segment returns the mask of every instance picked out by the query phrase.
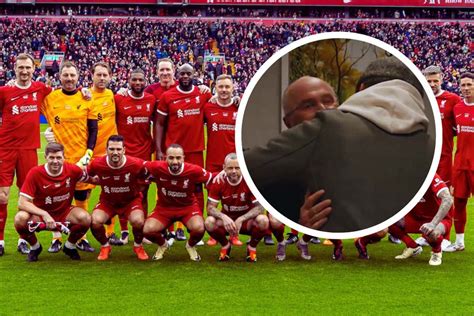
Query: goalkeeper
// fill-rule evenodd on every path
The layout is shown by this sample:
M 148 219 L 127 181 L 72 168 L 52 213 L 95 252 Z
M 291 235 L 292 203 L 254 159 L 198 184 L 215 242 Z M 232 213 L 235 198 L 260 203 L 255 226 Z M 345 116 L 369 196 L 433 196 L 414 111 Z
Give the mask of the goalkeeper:
M 84 100 L 77 87 L 79 77 L 77 68 L 73 62 L 66 61 L 61 65 L 60 74 L 61 89 L 55 90 L 46 97 L 44 101 L 42 111 L 51 127 L 45 132 L 45 136 L 48 141 L 56 141 L 64 146 L 65 160 L 70 163 L 74 163 L 83 168 L 90 162 L 97 139 L 98 127 L 98 115 L 97 111 L 92 104 L 92 100 Z M 77 183 L 74 195 L 75 205 L 83 209 L 88 210 L 88 202 L 89 190 L 86 189 L 87 184 Z M 56 252 L 61 249 L 60 234 L 55 236 L 51 246 L 47 251 Z M 80 250 L 92 252 L 94 251 L 87 240 L 84 238 L 78 242 L 77 247 Z

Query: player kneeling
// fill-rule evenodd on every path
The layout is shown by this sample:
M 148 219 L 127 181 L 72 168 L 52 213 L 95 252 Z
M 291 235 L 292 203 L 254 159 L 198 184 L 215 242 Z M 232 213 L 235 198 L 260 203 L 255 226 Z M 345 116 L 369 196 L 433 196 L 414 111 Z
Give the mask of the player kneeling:
M 407 247 L 402 254 L 395 257 L 397 259 L 406 259 L 410 257 L 418 255 L 422 252 L 422 247 L 415 242 L 407 233 L 422 233 L 422 235 L 428 242 L 432 248 L 432 254 L 428 264 L 433 265 L 440 265 L 442 262 L 442 255 L 441 244 L 443 240 L 443 236 L 450 227 L 452 222 L 449 215 L 449 211 L 453 203 L 453 199 L 449 192 L 448 188 L 438 175 L 435 175 L 430 188 L 425 194 L 422 200 L 420 200 L 413 210 L 409 213 L 400 221 L 388 228 L 391 234 L 405 243 Z
M 192 261 L 200 261 L 201 259 L 195 248 L 196 244 L 201 240 L 205 233 L 203 216 L 194 192 L 196 191 L 196 186 L 204 183 L 209 184 L 213 175 L 197 165 L 187 163 L 183 162 L 185 158 L 183 148 L 177 144 L 171 144 L 166 151 L 166 161 L 154 161 L 144 163 L 147 170 L 157 184 L 158 192 L 158 200 L 155 208 L 152 214 L 146 219 L 143 231 L 146 238 L 151 241 L 158 244 L 158 248 L 152 260 L 158 260 L 162 259 L 165 252 L 168 248 L 168 243 L 163 236 L 163 231 L 175 222 L 180 221 L 186 226 L 190 233 L 190 237 L 186 244 L 186 249 Z
M 74 244 L 90 229 L 91 217 L 84 209 L 71 205 L 74 194 L 76 183 L 85 181 L 88 177 L 83 170 L 76 165 L 64 162 L 64 147 L 57 143 L 49 143 L 46 147 L 45 152 L 46 164 L 35 167 L 30 170 L 20 192 L 19 203 L 19 211 L 15 217 L 15 227 L 21 238 L 25 239 L 31 246 L 27 261 L 33 262 L 38 260 L 38 256 L 42 251 L 42 247 L 36 238 L 35 231 L 39 227 L 44 226 L 49 230 L 55 230 L 59 224 L 69 222 L 69 229 L 70 235 L 62 251 L 73 260 L 80 260 L 80 256 Z M 41 223 L 45 224 L 32 226 L 31 223 Z
M 145 214 L 142 204 L 141 184 L 144 183 L 146 176 L 146 171 L 143 160 L 125 155 L 124 138 L 120 135 L 112 135 L 107 142 L 107 155 L 93 160 L 88 168 L 88 174 L 95 179 L 102 189 L 99 202 L 95 207 L 92 214 L 92 233 L 102 246 L 97 260 L 107 260 L 111 251 L 109 240 L 106 235 L 104 224 L 108 223 L 116 215 L 127 218 L 131 225 L 134 236 L 134 250 L 139 260 L 146 260 L 149 258 L 142 245 L 143 237 L 143 228 L 145 220 Z
M 231 244 L 225 235 L 229 234 L 231 237 L 240 234 L 250 235 L 251 239 L 247 247 L 247 261 L 252 262 L 257 262 L 257 257 L 256 248 L 258 243 L 266 235 L 269 225 L 269 220 L 263 213 L 263 209 L 251 192 L 244 180 L 242 176 L 237 157 L 235 153 L 231 153 L 226 156 L 224 163 L 225 177 L 224 181 L 212 184 L 209 192 L 207 208 L 209 216 L 205 219 L 205 225 L 206 229 L 211 236 L 220 243 L 222 247 L 220 251 L 219 261 L 226 261 L 230 259 Z M 217 206 L 220 201 L 222 204 L 222 211 L 217 210 Z

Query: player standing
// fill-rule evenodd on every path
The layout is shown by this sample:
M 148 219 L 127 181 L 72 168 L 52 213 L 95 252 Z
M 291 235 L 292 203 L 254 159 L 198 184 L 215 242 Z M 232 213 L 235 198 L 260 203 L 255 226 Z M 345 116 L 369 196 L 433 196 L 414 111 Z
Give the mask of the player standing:
M 73 260 L 80 260 L 80 256 L 76 248 L 75 244 L 86 232 L 90 228 L 91 219 L 87 211 L 79 207 L 71 205 L 76 184 L 80 181 L 86 180 L 87 176 L 77 165 L 64 162 L 64 147 L 57 143 L 49 143 L 46 147 L 45 152 L 46 164 L 31 169 L 21 189 L 18 205 L 20 210 L 15 217 L 15 228 L 22 238 L 28 241 L 31 247 L 27 260 L 31 262 L 37 261 L 42 248 L 34 233 L 29 230 L 28 221 L 38 222 L 43 220 L 49 230 L 55 228 L 57 222 L 70 222 L 70 235 L 62 251 Z
M 107 146 L 107 155 L 93 160 L 88 167 L 88 174 L 92 177 L 96 177 L 102 189 L 99 201 L 95 207 L 92 214 L 92 224 L 91 229 L 94 236 L 102 246 L 97 260 L 107 260 L 111 251 L 111 247 L 105 232 L 104 224 L 117 215 L 121 217 L 127 218 L 132 226 L 134 237 L 134 250 L 139 260 L 147 260 L 148 256 L 142 246 L 143 234 L 143 227 L 145 219 L 141 196 L 139 180 L 144 180 L 146 172 L 143 165 L 144 161 L 140 159 L 125 155 L 124 138 L 119 135 L 113 135 L 108 139 Z
M 467 72 L 461 75 L 460 83 L 461 93 L 463 97 L 462 101 L 455 105 L 454 110 L 457 132 L 457 147 L 454 160 L 453 184 L 454 188 L 454 223 L 456 234 L 456 240 L 444 251 L 451 252 L 464 250 L 465 246 L 464 239 L 464 234 L 467 217 L 466 212 L 466 207 L 468 199 L 474 191 L 474 73 Z
M 237 159 L 236 153 L 230 153 L 225 158 L 224 168 L 226 175 L 225 180 L 219 183 L 212 184 L 209 191 L 208 202 L 208 216 L 205 221 L 205 225 L 206 229 L 211 236 L 220 243 L 222 247 L 220 251 L 219 261 L 226 261 L 230 259 L 231 243 L 225 235 L 235 236 L 240 233 L 252 236 L 247 247 L 247 261 L 252 262 L 257 262 L 257 256 L 256 247 L 265 234 L 269 226 L 268 218 L 263 214 L 264 210 L 253 195 L 243 179 Z M 221 201 L 222 205 L 222 211 L 218 211 L 217 206 Z
M 81 93 L 77 90 L 78 76 L 78 70 L 76 65 L 70 61 L 66 61 L 61 65 L 60 72 L 61 89 L 54 91 L 47 96 L 44 101 L 42 110 L 54 134 L 55 139 L 60 143 L 64 145 L 64 153 L 66 161 L 72 163 L 79 163 L 85 167 L 91 160 L 96 143 L 98 131 L 98 109 L 94 108 L 92 100 L 84 100 Z M 81 208 L 87 210 L 88 184 L 79 183 L 74 193 L 75 205 Z M 82 239 L 78 244 L 78 249 L 84 251 L 93 252 L 94 250 L 86 239 Z
M 18 188 L 21 188 L 29 170 L 36 166 L 38 162 L 37 150 L 40 146 L 40 113 L 41 105 L 45 97 L 51 92 L 51 88 L 40 82 L 31 81 L 35 67 L 33 57 L 28 54 L 19 54 L 16 59 L 14 70 L 16 75 L 16 81 L 14 86 L 8 86 L 0 87 L 0 136 L 0 181 L 0 256 L 4 255 L 4 232 L 7 216 L 7 210 L 10 188 L 16 174 Z M 23 253 L 28 253 L 28 247 L 25 241 L 20 239 L 18 243 L 18 250 Z
M 145 237 L 149 240 L 158 244 L 158 248 L 153 258 L 155 260 L 160 260 L 168 247 L 168 242 L 162 237 L 162 232 L 173 223 L 180 220 L 187 228 L 190 232 L 190 236 L 186 244 L 186 248 L 192 261 L 200 261 L 201 259 L 196 250 L 195 246 L 202 238 L 205 232 L 202 211 L 199 206 L 195 194 L 195 188 L 196 184 L 209 183 L 212 177 L 212 175 L 204 169 L 197 165 L 184 162 L 184 149 L 179 145 L 175 144 L 171 144 L 166 151 L 166 161 L 160 161 L 146 162 L 145 166 L 154 179 L 157 184 L 158 192 L 158 200 L 155 208 L 153 212 L 147 219 L 143 229 Z

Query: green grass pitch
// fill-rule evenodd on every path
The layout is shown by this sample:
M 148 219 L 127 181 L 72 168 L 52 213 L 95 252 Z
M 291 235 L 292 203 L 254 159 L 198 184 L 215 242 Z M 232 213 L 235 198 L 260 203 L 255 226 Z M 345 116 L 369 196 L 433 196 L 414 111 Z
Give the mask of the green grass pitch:
M 45 232 L 38 234 L 44 250 L 37 263 L 27 263 L 25 257 L 16 252 L 17 235 L 13 227 L 13 218 L 16 212 L 18 189 L 12 188 L 6 232 L 6 253 L 0 260 L 0 315 L 29 314 L 189 314 L 209 314 L 213 315 L 230 314 L 244 315 L 251 314 L 268 314 L 302 315 L 317 314 L 346 315 L 350 314 L 429 315 L 474 315 L 473 286 L 474 282 L 473 225 L 471 220 L 467 226 L 466 250 L 460 253 L 445 253 L 440 267 L 429 267 L 429 247 L 420 256 L 404 261 L 396 261 L 393 257 L 402 251 L 403 246 L 390 244 L 385 238 L 381 243 L 369 246 L 370 261 L 359 260 L 351 239 L 344 242 L 345 260 L 341 262 L 331 261 L 332 248 L 321 245 L 309 245 L 313 258 L 310 262 L 301 259 L 294 245 L 287 246 L 287 261 L 278 263 L 274 261 L 275 246 L 258 245 L 258 262 L 254 264 L 245 263 L 245 247 L 233 247 L 231 261 L 223 263 L 217 262 L 218 247 L 198 247 L 202 262 L 191 262 L 184 248 L 184 242 L 176 242 L 161 262 L 139 262 L 134 256 L 131 245 L 113 248 L 109 261 L 99 263 L 96 259 L 97 253 L 81 253 L 82 261 L 74 263 L 62 253 L 50 254 L 46 251 L 50 241 L 50 233 Z M 98 188 L 93 193 L 90 205 L 94 205 L 98 197 Z M 146 245 L 146 250 L 151 256 L 157 247 Z M 95 247 L 99 246 L 89 232 L 89 239 Z M 468 211 L 471 215 L 474 207 L 470 202 Z M 150 209 L 155 201 L 150 201 Z

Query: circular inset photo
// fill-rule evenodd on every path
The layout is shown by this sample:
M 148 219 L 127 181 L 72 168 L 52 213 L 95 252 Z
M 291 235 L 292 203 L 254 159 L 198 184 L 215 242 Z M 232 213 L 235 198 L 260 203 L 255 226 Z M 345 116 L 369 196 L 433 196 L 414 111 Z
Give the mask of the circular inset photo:
M 359 34 L 338 32 L 314 35 L 295 42 L 278 51 L 258 71 L 251 81 L 243 97 L 237 120 L 236 144 L 243 175 L 251 190 L 273 218 L 301 232 L 314 236 L 336 239 L 361 237 L 384 229 L 401 219 L 421 200 L 434 178 L 441 151 L 441 119 L 435 98 L 422 73 L 402 54 L 391 46 L 373 38 Z

